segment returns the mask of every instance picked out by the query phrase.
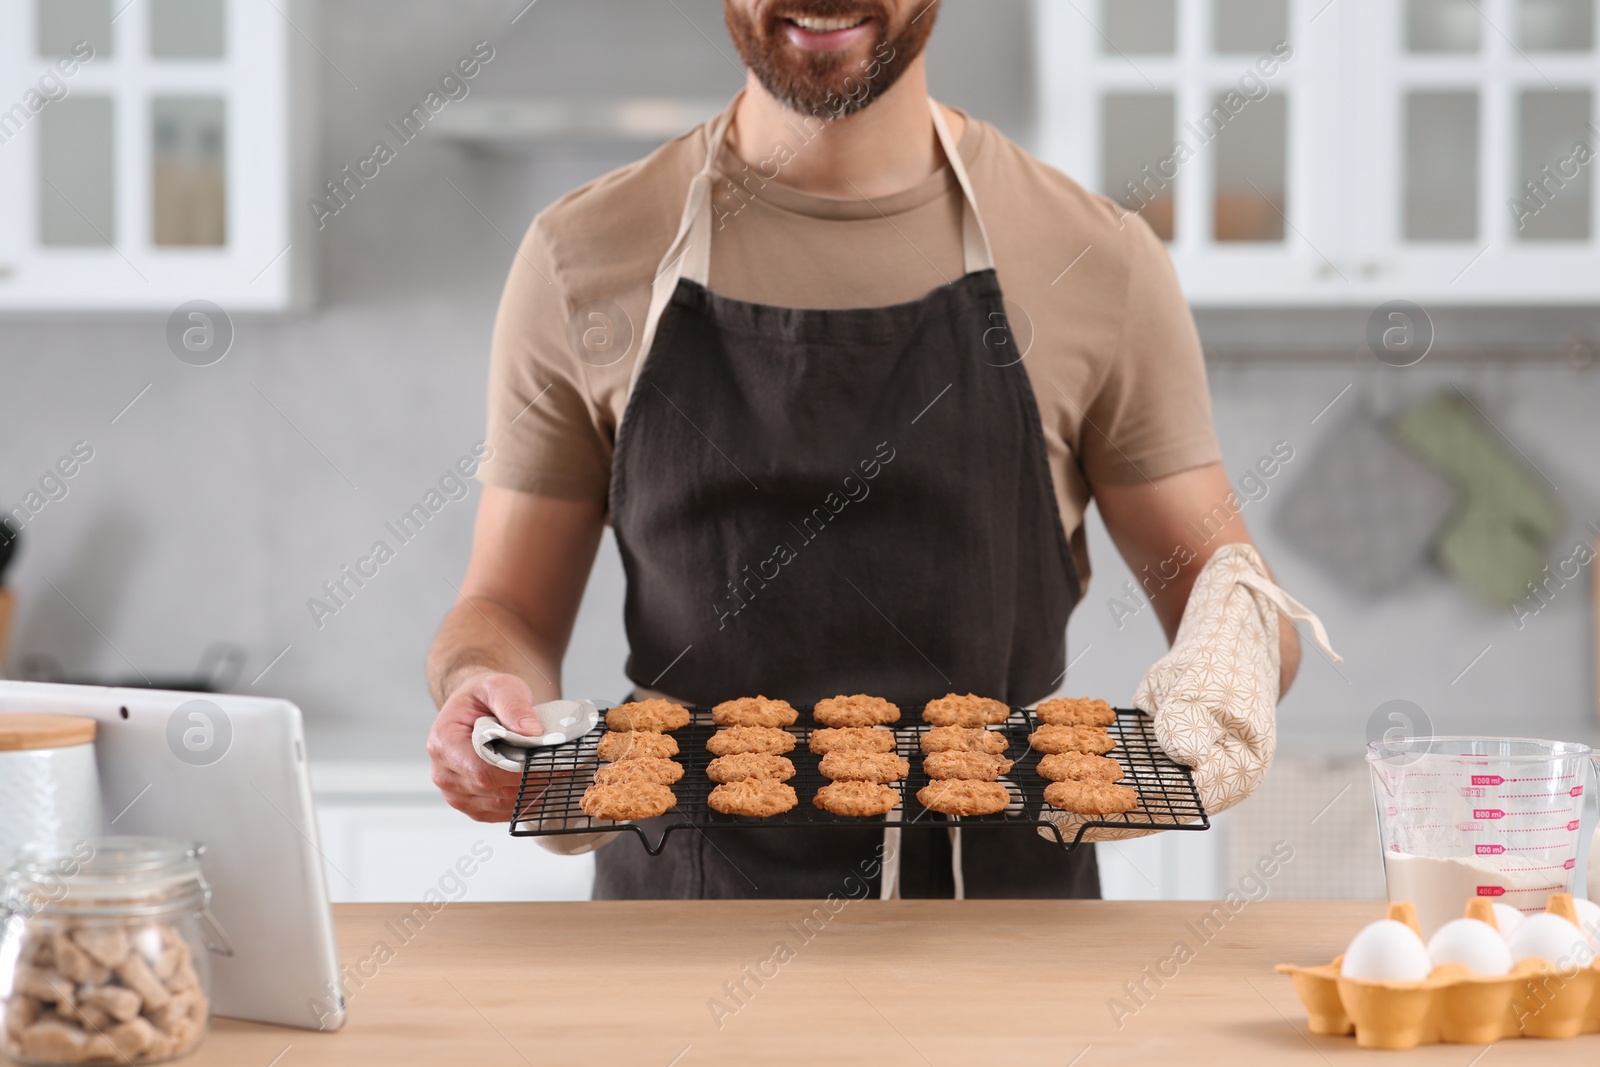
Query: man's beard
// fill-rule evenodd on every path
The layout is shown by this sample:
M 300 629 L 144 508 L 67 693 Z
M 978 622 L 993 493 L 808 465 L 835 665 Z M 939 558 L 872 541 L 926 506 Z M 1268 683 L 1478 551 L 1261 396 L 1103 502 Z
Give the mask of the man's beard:
M 939 0 L 929 0 L 912 19 L 889 36 L 891 11 L 879 0 L 780 0 L 753 17 L 730 1 L 725 0 L 725 20 L 744 62 L 763 87 L 790 110 L 827 120 L 842 118 L 862 110 L 892 86 L 924 49 L 938 12 Z M 784 38 L 785 15 L 824 18 L 866 16 L 874 19 L 877 34 L 867 58 L 855 62 L 841 53 L 809 52 L 794 47 Z

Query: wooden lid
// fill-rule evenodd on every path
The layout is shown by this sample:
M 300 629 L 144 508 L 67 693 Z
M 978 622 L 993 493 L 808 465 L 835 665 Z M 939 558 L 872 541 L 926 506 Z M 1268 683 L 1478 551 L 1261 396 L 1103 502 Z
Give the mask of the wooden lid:
M 94 742 L 97 723 L 93 718 L 61 715 L 30 713 L 0 713 L 0 752 L 64 747 Z

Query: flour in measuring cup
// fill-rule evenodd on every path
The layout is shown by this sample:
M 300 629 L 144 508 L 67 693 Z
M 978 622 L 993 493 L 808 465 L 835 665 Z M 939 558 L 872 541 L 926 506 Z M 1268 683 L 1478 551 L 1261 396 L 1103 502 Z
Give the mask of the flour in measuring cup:
M 1597 827 L 1591 842 L 1588 858 L 1587 873 L 1588 899 L 1593 901 L 1600 896 L 1600 827 Z
M 1424 939 L 1448 921 L 1462 916 L 1468 899 L 1483 895 L 1521 909 L 1543 908 L 1549 893 L 1568 889 L 1568 872 L 1561 870 L 1530 870 L 1509 865 L 1503 868 L 1494 865 L 1489 857 L 1459 858 L 1434 858 L 1393 851 L 1385 853 L 1385 873 L 1389 900 L 1414 902 Z M 1480 887 L 1502 887 L 1504 895 L 1479 894 Z

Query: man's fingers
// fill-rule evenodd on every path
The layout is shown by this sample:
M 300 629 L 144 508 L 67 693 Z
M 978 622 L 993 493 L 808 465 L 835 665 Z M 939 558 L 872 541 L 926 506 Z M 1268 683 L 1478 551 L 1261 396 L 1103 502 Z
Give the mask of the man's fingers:
M 488 764 L 469 748 L 465 752 L 451 751 L 445 755 L 445 765 L 436 774 L 436 783 L 442 788 L 452 787 L 478 794 L 488 794 L 507 789 L 515 790 L 520 783 L 520 775 Z
M 509 729 L 525 735 L 537 736 L 545 732 L 533 705 L 531 689 L 522 679 L 510 674 L 483 675 L 474 686 L 480 699 L 500 723 Z

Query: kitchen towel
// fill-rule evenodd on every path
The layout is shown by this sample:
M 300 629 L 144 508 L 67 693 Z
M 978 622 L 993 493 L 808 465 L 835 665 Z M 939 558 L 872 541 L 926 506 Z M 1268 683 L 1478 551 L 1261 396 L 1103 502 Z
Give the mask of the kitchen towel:
M 1522 600 L 1529 592 L 1529 584 L 1540 578 L 1549 548 L 1563 521 L 1553 489 L 1541 474 L 1522 458 L 1465 394 L 1454 390 L 1438 393 L 1398 416 L 1393 429 L 1401 443 L 1441 470 L 1457 484 L 1464 501 L 1434 545 L 1435 558 L 1444 569 L 1488 604 L 1502 607 Z
M 544 733 L 538 737 L 514 733 L 492 716 L 482 716 L 474 723 L 472 735 L 474 749 L 485 762 L 510 772 L 521 773 L 529 748 L 563 744 L 578 739 L 593 730 L 599 721 L 598 709 L 591 700 L 558 700 L 536 705 L 534 710 L 539 717 Z
M 534 709 L 545 732 L 537 737 L 515 733 L 491 716 L 480 717 L 474 724 L 472 737 L 474 749 L 485 762 L 508 771 L 521 774 L 529 749 L 570 743 L 592 731 L 599 722 L 599 710 L 591 700 L 559 700 L 536 705 Z M 614 839 L 618 832 L 589 833 L 538 837 L 536 842 L 548 851 L 564 855 L 577 855 L 593 851 Z M 543 819 L 540 826 L 547 829 L 566 828 L 567 822 L 554 825 L 557 820 Z M 583 816 L 583 824 L 593 821 Z
M 1426 563 L 1431 546 L 1457 509 L 1459 492 L 1450 478 L 1397 442 L 1380 420 L 1365 412 L 1331 432 L 1298 480 L 1289 487 L 1277 517 L 1277 525 L 1287 541 L 1323 567 L 1344 586 L 1373 597 L 1392 591 L 1411 573 Z

